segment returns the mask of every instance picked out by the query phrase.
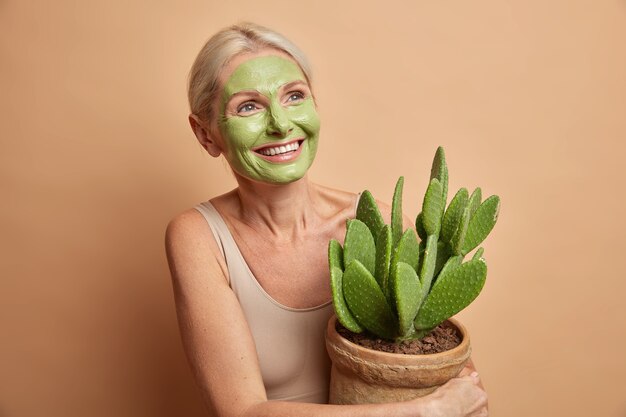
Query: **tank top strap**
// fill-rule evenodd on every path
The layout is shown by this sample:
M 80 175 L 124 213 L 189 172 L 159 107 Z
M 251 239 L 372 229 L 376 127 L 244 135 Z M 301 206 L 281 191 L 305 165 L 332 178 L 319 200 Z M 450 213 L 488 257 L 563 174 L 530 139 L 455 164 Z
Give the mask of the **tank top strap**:
M 229 271 L 238 270 L 248 271 L 247 266 L 231 233 L 222 217 L 209 200 L 193 207 L 203 215 L 209 226 L 224 258 Z M 231 281 L 230 275 L 227 281 Z

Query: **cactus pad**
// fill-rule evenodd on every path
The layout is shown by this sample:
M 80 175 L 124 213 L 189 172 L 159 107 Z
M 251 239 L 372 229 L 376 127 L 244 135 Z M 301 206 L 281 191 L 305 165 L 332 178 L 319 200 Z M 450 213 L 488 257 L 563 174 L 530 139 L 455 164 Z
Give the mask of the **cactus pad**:
M 431 180 L 426 192 L 423 203 L 422 216 L 422 222 L 427 235 L 436 235 L 439 233 L 441 224 L 443 210 L 442 191 L 442 184 L 435 178 Z
M 403 262 L 409 264 L 416 272 L 419 264 L 419 244 L 414 231 L 410 228 L 405 231 L 397 245 L 394 255 L 395 262 Z
M 401 175 L 398 180 L 395 187 L 392 203 L 391 226 L 394 247 L 398 242 L 402 236 L 403 224 L 402 196 L 404 179 Z
M 491 196 L 484 201 L 477 209 L 469 222 L 465 238 L 462 247 L 462 253 L 467 254 L 480 244 L 492 230 L 496 222 L 498 216 L 500 204 L 500 200 L 498 196 Z
M 443 267 L 440 272 L 440 276 L 444 276 L 449 273 L 450 273 L 452 269 L 454 269 L 462 264 L 463 258 L 463 256 L 459 255 L 455 256 L 453 256 L 449 258 Z
M 395 337 L 395 330 L 397 327 L 397 321 L 393 313 L 375 279 L 363 264 L 361 264 L 358 260 L 354 260 L 348 264 L 343 276 L 343 289 L 345 300 L 350 310 L 360 325 L 361 325 L 371 332 L 383 338 L 392 339 Z
M 437 248 L 436 257 L 435 268 L 433 274 L 435 278 L 440 272 L 442 268 L 450 257 L 454 255 L 451 248 L 449 244 L 440 240 L 437 244 Z M 434 284 L 434 278 L 433 281 Z
M 442 223 L 441 232 L 441 241 L 450 242 L 461 221 L 461 217 L 468 202 L 468 192 L 466 188 L 461 188 L 452 199 L 447 209 L 446 209 Z
M 446 273 L 440 275 L 420 309 L 414 322 L 416 329 L 425 329 L 433 327 L 462 310 L 474 300 L 482 289 L 485 281 L 487 270 L 485 262 L 481 260 L 472 260 L 455 268 L 444 268 Z
M 482 192 L 479 186 L 473 192 L 469 198 L 468 204 L 470 212 L 470 218 L 472 217 L 480 205 L 482 200 Z
M 355 219 L 347 221 L 348 223 L 344 245 L 344 265 L 346 266 L 354 259 L 359 260 L 368 270 L 371 274 L 375 274 L 375 263 L 376 251 L 374 239 L 368 227 L 360 220 Z
M 343 284 L 342 280 L 343 276 L 343 271 L 339 268 L 335 267 L 331 267 L 330 277 L 331 275 L 331 287 L 334 310 L 339 321 L 344 327 L 353 332 L 357 333 L 361 333 L 363 329 L 349 310 L 344 297 L 343 290 Z
M 420 276 L 421 282 L 423 289 L 422 298 L 423 300 L 430 290 L 434 273 L 436 267 L 437 247 L 438 244 L 437 235 L 432 235 L 427 237 L 423 258 L 422 264 L 419 276 Z
M 343 250 L 340 243 L 336 239 L 331 239 L 329 243 L 328 252 L 329 268 L 331 269 L 336 267 L 343 271 L 344 267 L 343 260 Z
M 445 206 L 447 200 L 448 182 L 448 170 L 447 165 L 445 159 L 445 153 L 443 147 L 439 146 L 435 154 L 432 165 L 431 170 L 431 174 L 430 176 L 431 180 L 434 178 L 438 179 L 442 186 L 442 204 Z
M 468 204 L 463 211 L 458 227 L 455 232 L 450 242 L 450 245 L 454 254 L 458 255 L 462 255 L 462 249 L 467 231 L 469 223 L 470 217 L 470 208 Z
M 424 240 L 427 238 L 427 234 L 424 228 L 423 223 L 423 215 L 421 211 L 417 216 L 416 219 L 415 224 L 416 230 L 420 239 Z
M 413 267 L 406 263 L 402 262 L 398 262 L 391 277 L 391 282 L 392 292 L 398 316 L 399 330 L 401 336 L 406 336 L 411 332 L 413 325 L 413 321 L 417 313 L 421 296 L 422 288 L 418 277 Z
M 386 297 L 389 298 L 388 281 L 390 267 L 392 248 L 392 233 L 389 225 L 385 225 L 381 230 L 376 241 L 376 254 L 375 277 L 381 289 Z
M 375 200 L 371 193 L 367 189 L 361 193 L 357 207 L 356 214 L 356 218 L 367 225 L 373 237 L 376 237 L 384 225 L 385 224 Z

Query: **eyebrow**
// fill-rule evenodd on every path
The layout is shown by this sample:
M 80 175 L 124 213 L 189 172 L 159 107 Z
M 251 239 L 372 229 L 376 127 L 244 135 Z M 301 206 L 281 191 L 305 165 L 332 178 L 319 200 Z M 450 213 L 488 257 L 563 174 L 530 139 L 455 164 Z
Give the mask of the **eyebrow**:
M 295 80 L 290 82 L 289 82 L 279 87 L 279 89 L 285 90 L 290 89 L 298 85 L 309 85 L 303 80 Z M 237 92 L 230 96 L 230 97 L 228 101 L 232 100 L 232 98 L 242 95 L 256 94 L 265 95 L 260 92 L 261 91 L 255 90 L 243 90 Z
M 280 87 L 282 89 L 289 89 L 297 85 L 306 85 L 308 86 L 306 82 L 302 80 L 295 80 L 293 81 L 288 83 Z

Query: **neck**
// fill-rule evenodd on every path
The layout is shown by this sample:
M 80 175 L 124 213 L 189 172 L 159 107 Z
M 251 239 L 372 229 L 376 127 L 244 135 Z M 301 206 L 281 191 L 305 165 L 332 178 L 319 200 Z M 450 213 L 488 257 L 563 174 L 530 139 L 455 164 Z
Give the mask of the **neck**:
M 315 192 L 314 188 L 306 176 L 299 180 L 288 184 L 269 184 L 254 182 L 235 174 L 238 183 L 237 194 L 240 201 L 240 211 L 242 220 L 250 226 L 263 232 L 268 232 L 281 239 L 291 240 L 302 234 L 306 229 L 311 227 L 316 217 L 313 201 L 315 197 Z

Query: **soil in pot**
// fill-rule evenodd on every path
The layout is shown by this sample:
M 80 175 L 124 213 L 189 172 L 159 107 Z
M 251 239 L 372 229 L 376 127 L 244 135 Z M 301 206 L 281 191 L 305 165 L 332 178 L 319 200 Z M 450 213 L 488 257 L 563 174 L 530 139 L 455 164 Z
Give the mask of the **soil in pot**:
M 337 322 L 336 329 L 339 334 L 351 342 L 366 348 L 384 352 L 415 355 L 440 353 L 454 348 L 461 343 L 462 338 L 455 327 L 446 322 L 438 326 L 430 333 L 421 339 L 396 343 L 381 339 L 373 335 L 366 332 L 362 333 L 354 333 L 347 329 Z

